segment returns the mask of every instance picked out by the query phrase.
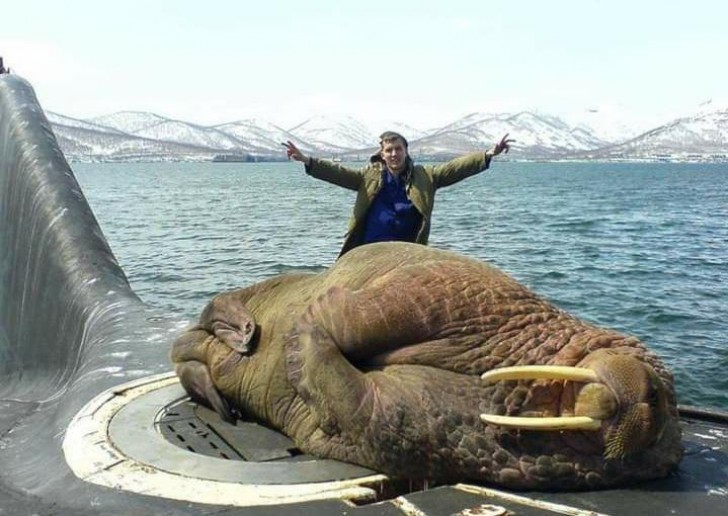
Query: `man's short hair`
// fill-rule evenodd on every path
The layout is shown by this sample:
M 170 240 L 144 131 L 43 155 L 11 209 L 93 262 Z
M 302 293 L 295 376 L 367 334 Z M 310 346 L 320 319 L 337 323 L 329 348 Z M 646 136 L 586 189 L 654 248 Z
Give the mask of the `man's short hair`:
M 395 140 L 401 140 L 403 143 L 406 150 L 408 147 L 408 143 L 405 137 L 398 133 L 393 131 L 386 131 L 380 135 L 379 139 L 380 139 L 379 143 L 381 148 L 385 143 L 389 143 Z

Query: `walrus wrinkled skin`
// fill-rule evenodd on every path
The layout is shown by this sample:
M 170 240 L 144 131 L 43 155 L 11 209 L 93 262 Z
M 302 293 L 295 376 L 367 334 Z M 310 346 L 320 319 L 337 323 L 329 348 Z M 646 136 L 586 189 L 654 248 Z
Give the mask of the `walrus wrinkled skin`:
M 599 488 L 665 476 L 675 469 L 683 454 L 672 377 L 661 361 L 635 338 L 590 325 L 562 312 L 495 268 L 456 254 L 414 244 L 386 243 L 363 246 L 349 252 L 324 273 L 282 275 L 243 289 L 217 295 L 203 311 L 198 325 L 184 332 L 174 344 L 171 356 L 183 385 L 193 399 L 212 407 L 230 421 L 237 415 L 260 420 L 290 436 L 305 453 L 359 464 L 394 477 L 425 479 L 438 483 L 469 482 L 490 483 L 516 489 L 566 490 Z M 591 379 L 566 379 L 510 372 L 511 366 L 538 364 L 576 366 Z M 585 427 L 563 430 L 560 421 L 590 421 Z M 521 425 L 559 416 L 540 430 Z M 480 379 L 488 371 L 506 374 L 505 379 Z M 491 422 L 496 415 L 524 418 Z

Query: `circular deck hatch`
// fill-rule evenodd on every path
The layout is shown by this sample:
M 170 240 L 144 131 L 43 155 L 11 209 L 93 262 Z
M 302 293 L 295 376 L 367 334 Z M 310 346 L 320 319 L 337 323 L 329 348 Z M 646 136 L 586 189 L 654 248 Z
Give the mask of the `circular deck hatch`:
M 224 422 L 212 411 L 191 402 L 173 372 L 135 381 L 107 390 L 88 403 L 73 419 L 66 432 L 63 448 L 68 464 L 78 477 L 90 482 L 114 488 L 163 497 L 211 504 L 245 506 L 290 503 L 329 498 L 347 499 L 359 503 L 375 500 L 377 492 L 387 480 L 385 476 L 358 466 L 305 455 L 284 435 L 251 421 L 238 421 L 235 425 Z

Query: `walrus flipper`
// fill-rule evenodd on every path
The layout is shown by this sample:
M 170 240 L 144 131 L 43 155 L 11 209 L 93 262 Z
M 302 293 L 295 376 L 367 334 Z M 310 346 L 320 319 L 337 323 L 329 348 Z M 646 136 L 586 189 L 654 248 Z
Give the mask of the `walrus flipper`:
M 393 275 L 384 282 L 354 291 L 337 286 L 331 287 L 322 295 L 308 306 L 298 323 L 300 327 L 316 323 L 347 359 L 357 367 L 375 363 L 387 354 L 407 346 L 433 340 L 434 331 L 431 324 L 442 315 L 436 310 L 432 313 L 424 313 L 422 306 L 428 303 L 420 298 L 429 294 L 426 289 L 408 288 L 402 277 Z M 411 275 L 399 274 L 406 279 Z M 410 268 L 405 266 L 404 271 L 408 272 Z
M 188 361 L 176 364 L 175 369 L 182 385 L 192 400 L 213 410 L 218 413 L 223 420 L 234 424 L 236 419 L 228 402 L 220 394 L 214 384 L 207 365 L 201 362 L 195 361 Z
M 319 421 L 319 426 L 330 435 L 339 432 L 360 435 L 369 425 L 379 391 L 376 374 L 364 373 L 371 367 L 377 367 L 376 359 L 408 342 L 413 343 L 430 337 L 430 330 L 415 316 L 417 299 L 412 289 L 399 288 L 387 289 L 380 285 L 355 291 L 335 286 L 310 304 L 296 323 L 293 331 L 286 340 L 286 357 L 289 380 Z M 395 307 L 389 310 L 385 304 Z M 395 276 L 389 283 L 397 281 Z
M 291 383 L 316 418 L 319 426 L 326 434 L 333 435 L 343 431 L 366 428 L 371 412 L 368 408 L 370 404 L 371 385 L 367 377 L 347 360 L 331 334 L 321 320 L 316 318 L 314 314 L 319 314 L 322 307 L 321 302 L 328 304 L 327 295 L 323 295 L 321 300 L 313 303 L 296 324 L 293 332 L 286 338 L 286 355 L 287 373 Z M 343 288 L 334 290 L 336 296 L 345 295 Z

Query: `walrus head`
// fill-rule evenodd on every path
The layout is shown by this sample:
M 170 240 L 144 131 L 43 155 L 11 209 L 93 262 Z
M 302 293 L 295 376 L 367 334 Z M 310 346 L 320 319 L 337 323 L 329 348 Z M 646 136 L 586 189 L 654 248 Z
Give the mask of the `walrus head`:
M 529 410 L 529 417 L 481 414 L 481 420 L 486 423 L 514 429 L 545 431 L 581 431 L 590 436 L 588 441 L 600 445 L 604 462 L 631 460 L 653 450 L 663 448 L 661 440 L 672 442 L 679 437 L 676 414 L 672 408 L 671 390 L 667 388 L 660 377 L 647 362 L 629 353 L 613 349 L 601 349 L 590 354 L 574 367 L 558 366 L 520 366 L 499 368 L 483 373 L 482 378 L 488 382 L 511 380 L 547 380 L 564 382 L 559 401 L 540 411 Z M 663 458 L 670 468 L 680 460 L 680 453 L 675 457 Z M 667 450 L 676 447 L 664 445 Z

